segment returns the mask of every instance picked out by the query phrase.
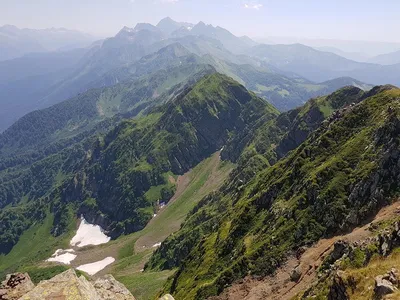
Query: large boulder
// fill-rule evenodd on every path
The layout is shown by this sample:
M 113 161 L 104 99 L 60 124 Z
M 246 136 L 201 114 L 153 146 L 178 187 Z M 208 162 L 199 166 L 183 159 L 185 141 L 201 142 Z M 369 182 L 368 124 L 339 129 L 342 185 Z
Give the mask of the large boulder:
M 296 282 L 298 282 L 301 278 L 302 274 L 300 266 L 298 266 L 292 270 L 290 276 L 290 280 Z
M 395 285 L 391 282 L 389 280 L 385 279 L 387 277 L 384 275 L 380 275 L 375 278 L 375 286 L 374 291 L 376 299 L 381 299 L 383 296 L 394 293 L 397 289 Z
M 35 286 L 31 280 L 28 274 L 18 273 L 14 273 L 16 274 L 11 274 L 7 275 L 5 280 L 1 283 L 0 288 L 0 300 L 11 300 L 18 299 L 25 294 L 32 290 Z
M 54 299 L 73 300 L 135 300 L 131 293 L 120 283 L 116 281 L 111 275 L 99 279 L 93 284 L 90 282 L 83 276 L 78 277 L 73 269 L 71 269 L 54 277 L 49 280 L 42 281 L 31 291 L 20 298 L 22 300 L 50 300 Z
M 105 275 L 104 277 L 97 279 L 95 283 L 94 282 L 94 287 L 101 298 L 102 299 L 128 300 L 134 300 L 134 298 L 128 289 L 124 285 L 119 282 L 111 275 Z

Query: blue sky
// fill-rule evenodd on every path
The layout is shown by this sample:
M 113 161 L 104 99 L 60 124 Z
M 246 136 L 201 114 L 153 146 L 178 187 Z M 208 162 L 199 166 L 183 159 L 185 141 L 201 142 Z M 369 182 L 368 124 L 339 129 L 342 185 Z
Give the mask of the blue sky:
M 77 29 L 101 36 L 112 35 L 125 25 L 132 27 L 139 22 L 149 22 L 154 24 L 167 15 L 174 19 L 196 23 L 201 20 L 207 23 L 224 27 L 238 35 L 246 34 L 253 37 L 272 36 L 286 36 L 316 38 L 385 41 L 400 42 L 400 0 L 394 0 L 284 0 L 0 0 L 0 24 L 11 24 L 21 27 L 39 28 L 56 27 L 62 27 Z

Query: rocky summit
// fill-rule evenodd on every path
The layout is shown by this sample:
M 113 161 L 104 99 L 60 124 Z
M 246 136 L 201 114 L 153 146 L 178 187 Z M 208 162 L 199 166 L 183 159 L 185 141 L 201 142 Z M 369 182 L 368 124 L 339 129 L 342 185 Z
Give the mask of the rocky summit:
M 98 279 L 94 282 L 90 282 L 83 276 L 78 277 L 74 270 L 70 269 L 56 276 L 51 279 L 42 281 L 35 287 L 28 274 L 20 274 L 22 273 L 8 275 L 6 280 L 2 283 L 0 291 L 0 300 L 12 300 L 16 299 L 27 300 L 50 300 L 54 299 L 73 300 L 100 300 L 104 299 L 111 300 L 135 300 L 132 294 L 128 291 L 124 285 L 114 279 L 113 275 L 107 275 Z

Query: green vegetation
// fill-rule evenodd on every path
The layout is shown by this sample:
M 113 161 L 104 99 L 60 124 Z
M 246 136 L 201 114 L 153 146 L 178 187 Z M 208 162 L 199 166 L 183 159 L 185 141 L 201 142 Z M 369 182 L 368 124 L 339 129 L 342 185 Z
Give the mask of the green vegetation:
M 192 299 L 203 299 L 219 293 L 227 284 L 248 274 L 266 275 L 272 273 L 284 260 L 287 254 L 301 246 L 311 244 L 324 236 L 355 226 L 379 209 L 391 197 L 397 195 L 397 176 L 400 170 L 392 167 L 396 159 L 383 154 L 392 149 L 396 154 L 399 145 L 398 132 L 400 111 L 398 90 L 386 91 L 377 91 L 358 105 L 341 111 L 324 123 L 297 148 L 271 167 L 263 170 L 247 182 L 230 181 L 218 192 L 208 196 L 201 201 L 188 217 L 179 232 L 168 238 L 152 257 L 147 269 L 155 270 L 178 269 L 164 288 L 164 292 L 171 292 L 179 298 Z M 381 194 L 379 203 L 373 200 L 378 189 Z M 232 173 L 239 179 L 242 171 L 237 170 Z M 389 165 L 393 175 L 386 176 Z M 362 258 L 359 254 L 356 263 L 360 265 Z M 227 235 L 226 223 L 231 224 Z M 375 174 L 381 174 L 377 182 Z

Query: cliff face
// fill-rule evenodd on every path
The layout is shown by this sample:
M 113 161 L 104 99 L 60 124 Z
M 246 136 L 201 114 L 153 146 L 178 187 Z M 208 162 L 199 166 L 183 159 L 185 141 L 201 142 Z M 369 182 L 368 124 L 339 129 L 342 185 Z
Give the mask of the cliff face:
M 83 276 L 78 277 L 73 269 L 71 269 L 48 280 L 42 281 L 35 287 L 27 274 L 17 274 L 9 275 L 2 285 L 0 291 L 0 299 L 9 300 L 19 299 L 24 300 L 51 300 L 55 299 L 74 300 L 135 300 L 131 293 L 120 283 L 114 279 L 110 274 L 98 279 L 94 282 L 90 282 Z

